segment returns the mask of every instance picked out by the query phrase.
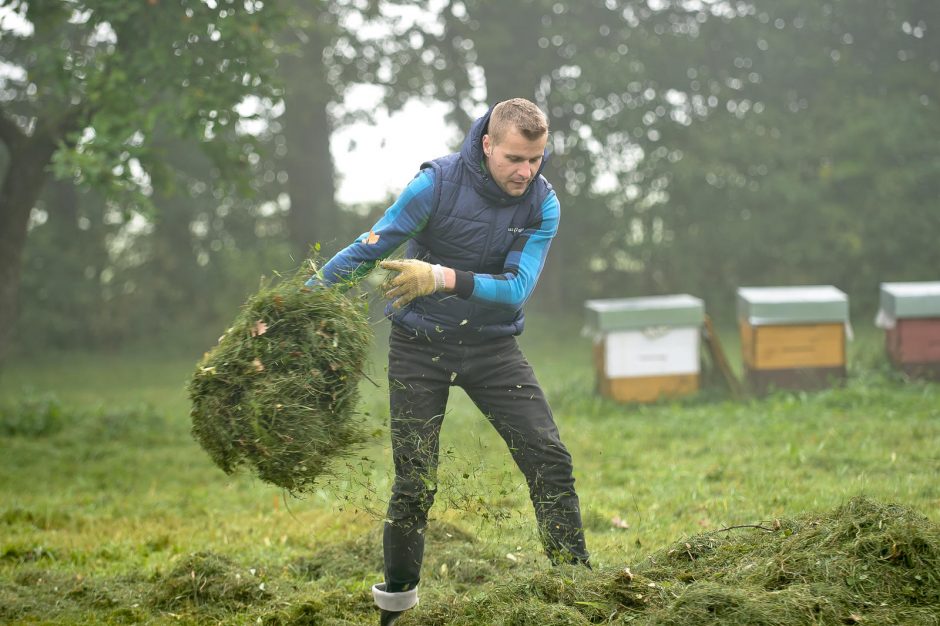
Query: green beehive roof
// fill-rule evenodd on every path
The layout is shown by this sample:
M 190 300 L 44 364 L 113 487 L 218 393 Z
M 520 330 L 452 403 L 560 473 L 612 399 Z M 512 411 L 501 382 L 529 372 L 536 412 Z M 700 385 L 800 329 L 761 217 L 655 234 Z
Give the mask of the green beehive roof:
M 661 326 L 674 327 L 698 327 L 704 322 L 704 305 L 701 299 L 685 294 L 676 295 L 630 298 L 590 300 L 585 302 L 587 328 L 593 331 L 606 332 L 620 330 L 638 329 Z
M 848 321 L 848 297 L 844 292 L 832 286 L 800 286 L 796 287 L 753 287 L 739 288 L 737 292 L 738 302 L 738 317 L 753 326 L 761 325 L 842 322 Z
M 882 312 L 892 318 L 925 318 L 940 317 L 940 282 L 900 282 L 896 283 L 881 283 L 880 301 Z

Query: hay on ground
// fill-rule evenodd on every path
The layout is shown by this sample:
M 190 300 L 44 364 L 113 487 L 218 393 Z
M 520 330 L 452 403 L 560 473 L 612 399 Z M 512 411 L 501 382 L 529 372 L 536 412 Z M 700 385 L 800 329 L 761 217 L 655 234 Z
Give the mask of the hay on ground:
M 236 610 L 242 607 L 265 602 L 271 596 L 257 570 L 239 567 L 227 557 L 210 552 L 193 553 L 182 560 L 166 575 L 159 577 L 152 600 L 154 606 L 161 609 L 172 610 L 188 606 L 198 607 L 209 606 L 218 609 Z
M 231 326 L 198 365 L 189 384 L 193 435 L 221 469 L 230 474 L 244 463 L 262 479 L 295 493 L 310 490 L 319 476 L 330 470 L 332 462 L 353 453 L 367 437 L 356 411 L 358 388 L 372 335 L 365 301 L 347 296 L 336 288 L 306 289 L 303 284 L 311 269 L 298 271 L 293 277 L 266 284 L 248 300 Z
M 783 626 L 813 624 L 940 624 L 940 527 L 914 511 L 897 505 L 886 505 L 864 498 L 856 498 L 834 510 L 766 524 L 724 530 L 691 537 L 653 555 L 640 565 L 594 571 L 568 566 L 518 580 L 453 604 L 420 607 L 410 622 L 433 625 L 508 624 L 560 624 L 585 623 L 699 625 L 705 624 Z M 526 619 L 519 618 L 520 603 L 525 602 Z

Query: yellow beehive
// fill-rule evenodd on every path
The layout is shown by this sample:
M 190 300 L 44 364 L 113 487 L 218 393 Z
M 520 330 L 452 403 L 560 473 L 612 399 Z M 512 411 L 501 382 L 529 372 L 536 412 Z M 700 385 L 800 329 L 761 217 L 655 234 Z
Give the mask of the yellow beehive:
M 846 329 L 848 322 L 848 298 L 842 291 L 830 286 L 743 288 L 738 289 L 738 312 L 743 362 L 746 377 L 751 387 L 760 393 L 772 389 L 816 389 L 826 387 L 845 378 L 846 364 Z

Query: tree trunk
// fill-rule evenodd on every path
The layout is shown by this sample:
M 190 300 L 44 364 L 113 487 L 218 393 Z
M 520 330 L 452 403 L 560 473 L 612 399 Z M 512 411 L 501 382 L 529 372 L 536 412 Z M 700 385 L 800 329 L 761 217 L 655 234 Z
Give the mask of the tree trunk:
M 287 147 L 286 166 L 291 207 L 288 216 L 289 237 L 298 260 L 307 258 L 313 245 L 320 242 L 322 255 L 329 256 L 341 247 L 352 234 L 339 233 L 338 207 L 335 200 L 334 166 L 330 149 L 332 126 L 327 109 L 332 91 L 324 72 L 325 65 L 320 62 L 323 52 L 322 42 L 315 36 L 311 36 L 300 59 L 290 57 L 284 61 L 288 86 L 285 96 L 285 131 Z
M 290 236 L 295 252 L 305 259 L 312 245 L 320 242 L 322 254 L 327 255 L 339 249 L 345 240 L 339 230 L 338 208 L 335 199 L 334 169 L 330 146 L 331 127 L 325 103 L 300 102 L 295 99 L 288 99 L 286 104 L 288 159 L 286 165 L 291 206 L 288 216 Z
M 47 168 L 56 147 L 52 141 L 41 137 L 34 137 L 15 147 L 10 147 L 11 159 L 0 189 L 0 365 L 4 361 L 9 349 L 17 314 L 17 302 L 28 223 L 31 211 L 40 195 L 48 175 Z

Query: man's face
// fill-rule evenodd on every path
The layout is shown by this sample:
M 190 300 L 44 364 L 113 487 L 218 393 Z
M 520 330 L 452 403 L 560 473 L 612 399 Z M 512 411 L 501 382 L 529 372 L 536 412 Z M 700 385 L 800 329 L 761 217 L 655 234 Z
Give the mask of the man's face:
M 515 128 L 510 128 L 498 142 L 494 142 L 489 134 L 485 134 L 482 141 L 484 152 L 487 158 L 487 166 L 490 174 L 499 187 L 511 196 L 522 196 L 534 178 L 541 164 L 547 140 L 547 134 L 535 140 L 529 140 Z

